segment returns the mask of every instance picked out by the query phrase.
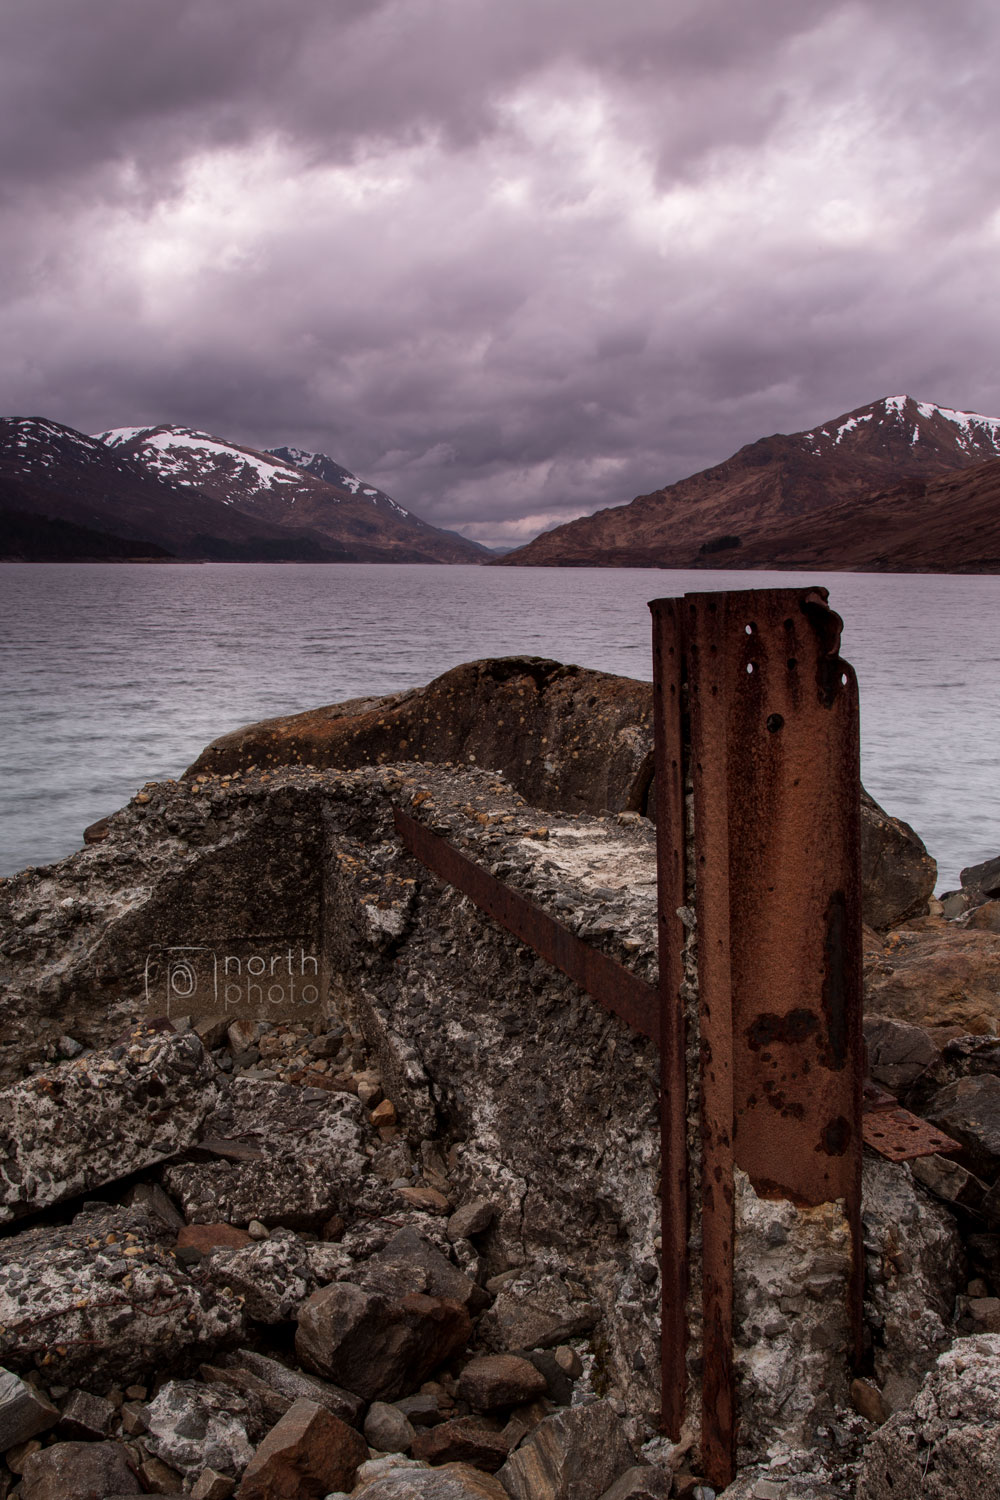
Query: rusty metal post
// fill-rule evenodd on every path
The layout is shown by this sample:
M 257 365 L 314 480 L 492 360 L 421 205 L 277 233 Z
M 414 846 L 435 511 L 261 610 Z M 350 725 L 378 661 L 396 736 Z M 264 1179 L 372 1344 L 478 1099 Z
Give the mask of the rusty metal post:
M 860 783 L 857 686 L 853 671 L 839 656 L 840 620 L 827 606 L 825 589 L 789 589 L 694 595 L 652 602 L 657 688 L 658 746 L 681 746 L 679 716 L 672 706 L 684 682 L 690 710 L 689 769 L 693 784 L 699 993 L 703 1315 L 702 1452 L 707 1478 L 720 1487 L 733 1478 L 737 1421 L 733 1351 L 734 1170 L 744 1170 L 758 1195 L 811 1205 L 843 1199 L 853 1238 L 853 1267 L 848 1299 L 855 1356 L 861 1353 L 860 1189 L 861 1141 Z M 671 764 L 672 790 L 658 793 L 660 871 L 673 871 L 684 824 Z M 673 917 L 678 888 L 672 879 L 659 888 L 665 1009 L 676 1013 Z M 678 1216 L 664 1206 L 664 1263 L 682 1254 Z M 676 1156 L 685 1138 L 673 1109 L 667 1155 L 674 1189 Z M 675 1409 L 680 1372 L 671 1364 L 674 1394 L 664 1389 L 664 1412 Z M 657 777 L 669 751 L 658 750 Z

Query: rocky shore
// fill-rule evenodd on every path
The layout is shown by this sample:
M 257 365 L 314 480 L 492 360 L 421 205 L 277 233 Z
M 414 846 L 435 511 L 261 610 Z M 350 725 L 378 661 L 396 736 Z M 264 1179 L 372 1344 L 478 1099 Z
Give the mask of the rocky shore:
M 711 1500 L 693 1430 L 672 1443 L 659 1432 L 659 1134 L 656 1050 L 412 859 L 394 834 L 396 804 L 643 979 L 656 978 L 656 882 L 649 686 L 531 659 L 469 664 L 422 690 L 251 727 L 210 746 L 182 781 L 150 785 L 93 831 L 79 855 L 0 883 L 0 966 L 5 1020 L 0 1062 L 0 1500 L 71 1500 L 143 1494 L 250 1500 L 351 1495 L 380 1500 Z M 815 1221 L 807 1258 L 788 1269 L 789 1205 L 766 1205 L 741 1190 L 737 1357 L 745 1403 L 738 1475 L 725 1500 L 884 1500 L 1000 1493 L 1000 918 L 1000 860 L 964 873 L 962 891 L 934 902 L 934 866 L 916 835 L 866 799 L 864 812 L 866 1034 L 872 1080 L 959 1142 L 960 1152 L 899 1165 L 865 1153 L 866 1364 L 851 1381 L 833 1286 L 843 1253 L 839 1221 Z

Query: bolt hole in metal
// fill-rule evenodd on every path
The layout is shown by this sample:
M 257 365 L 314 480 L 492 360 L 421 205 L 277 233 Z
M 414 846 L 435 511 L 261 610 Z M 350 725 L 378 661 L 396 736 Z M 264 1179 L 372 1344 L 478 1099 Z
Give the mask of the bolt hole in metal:
M 769 715 L 766 721 L 766 727 L 769 732 L 776 733 L 782 729 L 785 721 L 782 715 L 778 713 L 774 713 Z
M 847 687 L 849 679 L 846 673 L 841 675 L 841 685 Z
M 751 662 L 747 663 L 746 670 L 748 674 L 752 674 L 754 671 L 754 664 Z

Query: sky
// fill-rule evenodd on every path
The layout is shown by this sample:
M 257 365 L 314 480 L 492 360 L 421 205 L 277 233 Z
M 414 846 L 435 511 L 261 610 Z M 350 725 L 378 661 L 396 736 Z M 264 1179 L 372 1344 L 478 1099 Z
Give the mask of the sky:
M 261 448 L 287 443 L 326 452 L 428 520 L 492 545 L 519 544 L 542 529 L 674 482 L 772 431 L 797 431 L 893 393 L 1000 416 L 1000 65 L 1000 8 L 991 0 L 858 0 L 169 0 L 0 0 L 0 413 L 51 418 L 91 433 L 119 425 L 183 424 Z

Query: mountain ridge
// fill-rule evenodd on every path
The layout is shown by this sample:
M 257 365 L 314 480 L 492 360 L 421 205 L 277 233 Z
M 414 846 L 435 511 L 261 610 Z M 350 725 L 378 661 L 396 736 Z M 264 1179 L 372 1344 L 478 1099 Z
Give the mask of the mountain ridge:
M 1000 458 L 1000 420 L 899 396 L 884 398 L 796 434 L 775 434 L 745 445 L 720 463 L 627 503 L 563 524 L 495 562 L 493 566 L 566 566 L 741 567 L 794 566 L 777 561 L 783 529 L 793 538 L 809 520 L 820 531 L 829 507 L 877 494 L 884 497 L 897 490 L 897 504 L 905 507 L 907 497 L 899 487 L 910 481 L 928 485 L 951 474 Z M 851 567 L 849 551 L 818 547 L 810 549 L 827 567 Z M 960 569 L 967 560 L 964 553 L 953 560 Z M 948 571 L 947 557 L 939 570 Z

